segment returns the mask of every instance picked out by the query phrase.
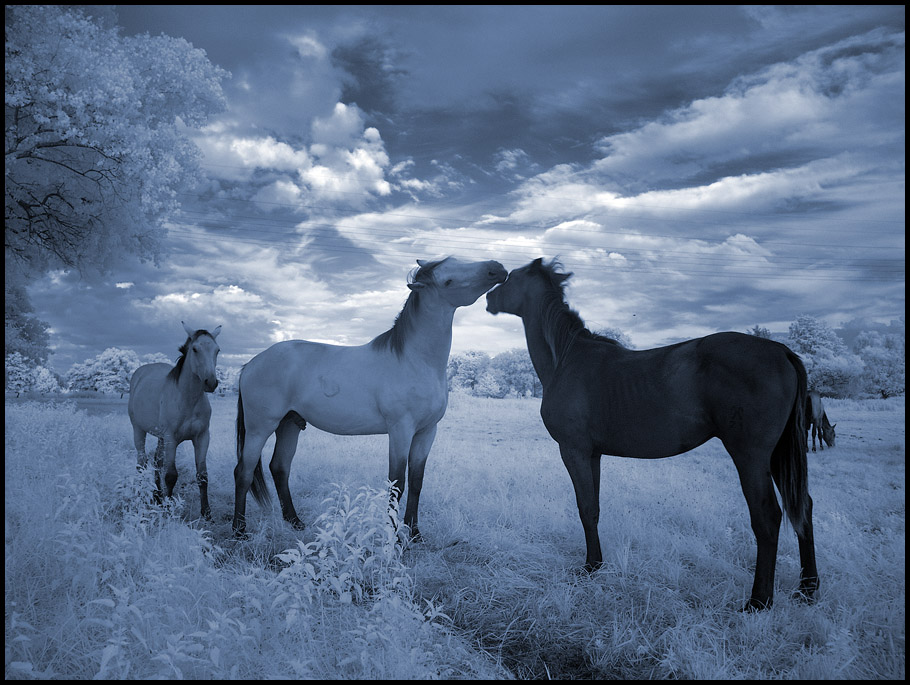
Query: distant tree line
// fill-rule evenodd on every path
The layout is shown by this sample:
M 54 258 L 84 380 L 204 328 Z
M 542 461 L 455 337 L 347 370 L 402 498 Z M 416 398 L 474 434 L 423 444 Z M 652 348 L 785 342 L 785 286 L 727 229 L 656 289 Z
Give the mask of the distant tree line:
M 780 339 L 802 358 L 807 369 L 809 388 L 829 397 L 887 397 L 905 394 L 905 319 L 892 322 L 886 331 L 863 331 L 857 337 L 850 348 L 829 325 L 809 316 L 800 316 L 790 325 L 787 337 Z M 156 362 L 173 364 L 177 361 L 159 353 L 140 358 L 134 351 L 113 347 L 90 359 L 74 365 L 61 377 L 44 366 L 48 353 L 46 337 L 37 336 L 45 346 L 33 342 L 30 355 L 7 347 L 6 364 L 6 390 L 13 393 L 29 392 L 43 394 L 85 391 L 122 395 L 128 392 L 131 375 L 142 364 Z M 479 351 L 467 351 L 451 354 L 447 367 L 448 390 L 482 397 L 501 398 L 542 397 L 542 388 L 526 348 L 519 348 L 492 355 Z M 218 366 L 219 394 L 236 393 L 240 369 Z M 616 340 L 626 348 L 633 348 L 630 338 L 617 328 L 607 328 L 595 332 Z M 771 339 L 770 330 L 757 325 L 748 333 Z

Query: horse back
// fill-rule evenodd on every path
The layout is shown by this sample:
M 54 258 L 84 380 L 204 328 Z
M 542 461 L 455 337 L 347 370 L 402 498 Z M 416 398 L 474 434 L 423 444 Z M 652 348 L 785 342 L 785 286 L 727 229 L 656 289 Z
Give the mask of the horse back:
M 606 455 L 658 458 L 687 452 L 713 437 L 742 440 L 767 439 L 775 442 L 793 409 L 798 381 L 786 346 L 753 336 L 735 333 L 722 333 L 649 350 L 630 350 L 595 340 L 579 339 L 558 366 L 554 379 L 545 390 L 540 412 L 549 431 L 556 441 L 588 439 Z M 769 432 L 766 423 L 770 407 L 775 430 Z

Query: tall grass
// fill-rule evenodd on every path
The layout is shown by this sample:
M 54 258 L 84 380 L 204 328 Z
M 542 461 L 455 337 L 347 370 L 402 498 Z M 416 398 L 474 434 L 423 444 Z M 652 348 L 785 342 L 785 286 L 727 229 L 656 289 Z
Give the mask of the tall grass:
M 901 679 L 905 676 L 904 399 L 826 402 L 829 418 L 838 424 L 838 446 L 809 456 L 821 588 L 819 601 L 811 607 L 789 599 L 800 575 L 796 537 L 786 523 L 781 530 L 774 607 L 757 615 L 739 612 L 751 589 L 755 544 L 735 468 L 718 440 L 670 460 L 604 459 L 600 527 L 605 564 L 595 575 L 578 573 L 584 558 L 584 540 L 568 475 L 538 415 L 539 401 L 486 399 L 452 395 L 428 463 L 419 516 L 425 542 L 404 546 L 383 488 L 388 469 L 386 436 L 337 437 L 309 428 L 301 436 L 289 483 L 306 530 L 301 533 L 282 522 L 278 508 L 247 507 L 250 541 L 231 539 L 234 455 L 231 400 L 215 401 L 208 469 L 214 522 L 203 526 L 188 513 L 199 511 L 191 448 L 184 444 L 178 454 L 178 498 L 164 508 L 149 505 L 150 474 L 137 472 L 126 415 L 89 416 L 66 405 L 6 405 L 6 674 L 8 678 L 276 678 L 822 678 Z

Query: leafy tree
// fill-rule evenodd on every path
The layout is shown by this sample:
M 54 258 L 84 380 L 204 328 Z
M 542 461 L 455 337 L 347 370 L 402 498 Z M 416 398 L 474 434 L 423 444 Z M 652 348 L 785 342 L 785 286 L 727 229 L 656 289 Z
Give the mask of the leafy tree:
M 7 355 L 18 353 L 35 365 L 41 365 L 45 364 L 50 353 L 49 344 L 48 325 L 44 322 L 31 315 L 33 309 L 24 287 L 8 285 L 5 294 L 5 350 Z
M 142 364 L 134 351 L 112 347 L 81 364 L 74 364 L 65 376 L 70 390 L 91 390 L 106 393 L 118 393 L 122 395 L 129 390 L 129 384 L 132 374 Z
M 905 335 L 902 329 L 900 333 L 882 333 L 875 331 L 862 331 L 854 342 L 854 351 L 865 363 L 864 378 L 866 390 L 884 398 L 905 394 Z
M 789 327 L 789 333 L 788 337 L 791 349 L 798 354 L 814 356 L 820 353 L 835 356 L 848 352 L 846 345 L 833 329 L 823 322 L 810 316 L 800 315 Z
M 756 324 L 753 328 L 746 332 L 752 335 L 758 337 L 768 339 L 772 338 L 771 332 L 768 328 L 762 327 Z
M 790 346 L 804 361 L 808 375 L 808 387 L 824 395 L 840 397 L 854 396 L 861 390 L 864 367 L 862 359 L 851 353 L 841 338 L 826 324 L 810 316 L 802 315 L 790 324 L 788 340 Z
M 21 354 L 17 352 L 11 354 L 7 354 L 5 358 L 5 390 L 16 393 L 16 397 L 31 386 L 32 376 L 31 368 L 27 359 Z
M 491 361 L 490 369 L 502 386 L 506 389 L 506 393 L 522 397 L 529 396 L 542 397 L 542 386 L 531 361 L 530 356 L 526 349 L 517 348 L 497 354 Z
M 607 326 L 594 331 L 595 334 L 610 338 L 614 340 L 627 349 L 634 349 L 635 346 L 633 345 L 629 336 L 617 327 Z
M 228 75 L 183 39 L 164 36 L 121 36 L 117 27 L 104 28 L 75 6 L 6 6 L 5 56 L 6 76 L 5 125 L 6 157 L 5 208 L 6 212 L 5 253 L 7 272 L 13 271 L 23 280 L 56 268 L 105 271 L 120 256 L 127 253 L 142 259 L 158 259 L 164 222 L 177 207 L 176 191 L 192 181 L 198 170 L 198 151 L 184 133 L 185 127 L 198 127 L 226 106 L 220 83 Z
M 464 351 L 450 356 L 447 365 L 447 374 L 449 389 L 461 388 L 472 392 L 489 366 L 491 358 L 485 353 L 477 351 Z

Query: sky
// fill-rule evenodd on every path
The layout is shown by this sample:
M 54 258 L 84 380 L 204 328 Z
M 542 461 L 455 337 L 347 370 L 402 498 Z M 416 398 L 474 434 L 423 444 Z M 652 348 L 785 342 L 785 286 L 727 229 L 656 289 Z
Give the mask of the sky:
M 905 305 L 904 6 L 222 6 L 116 5 L 123 34 L 160 33 L 185 39 L 232 75 L 224 83 L 228 109 L 191 137 L 203 154 L 200 184 L 181 196 L 182 212 L 170 225 L 162 264 L 136 263 L 90 283 L 72 274 L 52 274 L 30 289 L 37 316 L 51 325 L 52 367 L 60 372 L 111 347 L 175 356 L 185 337 L 181 320 L 196 328 L 221 328 L 219 364 L 238 367 L 275 342 L 292 338 L 358 346 L 389 329 L 407 297 L 406 278 L 418 259 L 498 260 L 510 271 L 538 257 L 556 258 L 571 272 L 566 299 L 592 329 L 619 328 L 639 350 L 726 330 L 746 331 L 758 324 L 783 335 L 798 315 L 811 315 L 834 327 L 870 327 L 903 317 Z M 520 318 L 486 313 L 484 298 L 455 312 L 453 351 L 480 350 L 491 355 L 525 345 Z

